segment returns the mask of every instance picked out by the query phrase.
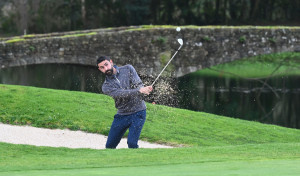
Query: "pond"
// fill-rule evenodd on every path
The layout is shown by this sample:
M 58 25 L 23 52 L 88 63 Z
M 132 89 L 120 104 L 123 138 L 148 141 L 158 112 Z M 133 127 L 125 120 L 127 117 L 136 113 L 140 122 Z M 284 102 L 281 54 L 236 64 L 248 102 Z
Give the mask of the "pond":
M 175 81 L 178 90 L 175 96 L 171 96 L 177 98 L 177 102 L 176 107 L 197 111 L 201 111 L 215 114 L 272 124 L 276 124 L 282 126 L 300 129 L 300 77 L 293 76 L 287 77 L 278 77 L 265 80 L 252 80 L 232 78 L 208 77 L 203 77 L 188 75 L 179 78 Z M 91 67 L 78 65 L 56 64 L 43 64 L 39 65 L 32 65 L 17 67 L 13 67 L 0 69 L 0 84 L 14 84 L 48 88 L 101 93 L 101 86 L 104 80 L 104 75 L 99 72 L 96 67 Z
M 179 107 L 197 111 L 202 111 L 225 116 L 238 118 L 272 124 L 275 124 L 287 127 L 296 128 L 300 129 L 300 77 L 293 76 L 285 77 L 276 77 L 268 79 L 252 80 L 228 78 L 204 77 L 198 77 L 187 75 L 179 79 Z
M 0 69 L 0 83 L 5 84 L 10 84 L 31 86 L 47 88 L 69 90 L 90 92 L 101 93 L 101 85 L 105 78 L 104 75 L 100 74 L 96 67 L 78 65 L 64 64 L 39 64 L 35 65 L 31 65 L 16 67 L 11 67 Z

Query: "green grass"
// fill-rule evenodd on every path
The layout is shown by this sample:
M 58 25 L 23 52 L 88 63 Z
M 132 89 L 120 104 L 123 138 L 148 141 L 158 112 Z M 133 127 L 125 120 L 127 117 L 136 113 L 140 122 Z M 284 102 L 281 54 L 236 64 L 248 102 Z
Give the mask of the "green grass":
M 80 130 L 95 133 L 108 134 L 113 116 L 116 111 L 114 107 L 113 99 L 105 95 L 91 93 L 70 91 L 56 90 L 30 87 L 7 85 L 0 85 L 0 121 L 6 123 L 24 125 L 31 125 L 36 127 L 57 128 L 67 128 L 73 130 Z M 273 125 L 267 125 L 256 122 L 252 122 L 205 113 L 157 105 L 147 104 L 148 108 L 147 122 L 141 135 L 142 139 L 152 142 L 167 143 L 177 145 L 183 144 L 189 146 L 209 146 L 241 144 L 252 144 L 276 142 L 300 142 L 300 131 L 281 127 Z
M 268 161 L 245 161 L 223 162 L 194 163 L 184 164 L 164 165 L 160 165 L 129 167 L 100 168 L 71 169 L 49 170 L 20 171 L 10 172 L 4 172 L 0 175 L 19 176 L 54 176 L 62 175 L 83 176 L 92 176 L 96 175 L 107 176 L 127 175 L 136 176 L 146 175 L 165 176 L 183 176 L 181 175 L 189 176 L 193 175 L 197 176 L 226 175 L 237 175 L 241 176 L 245 175 L 266 176 L 278 176 L 287 175 L 291 176 L 293 175 L 297 176 L 299 172 L 299 168 L 300 160 L 270 160 Z
M 298 167 L 300 163 L 300 160 L 284 160 L 282 161 L 266 161 L 250 162 L 246 161 L 238 162 L 224 162 L 220 163 L 218 162 L 198 164 L 198 163 L 183 164 L 179 164 L 167 166 L 145 166 L 137 167 L 115 168 L 113 170 L 109 168 L 103 169 L 86 169 L 88 170 L 76 169 L 71 171 L 72 174 L 80 176 L 85 175 L 90 176 L 91 174 L 98 175 L 100 174 L 109 176 L 112 175 L 131 175 L 136 176 L 153 174 L 159 176 L 172 176 L 176 175 L 180 176 L 185 175 L 198 175 L 196 176 L 203 175 L 203 176 L 214 175 L 272 175 L 270 176 L 295 175 L 296 176 L 299 172 Z M 63 171 L 59 170 L 50 172 L 46 171 L 42 172 L 42 174 L 36 172 L 35 175 L 49 175 L 53 174 L 55 175 L 58 173 L 62 175 L 66 174 L 70 174 L 70 171 Z M 32 176 L 32 172 L 26 174 Z
M 192 75 L 197 76 L 201 75 L 202 76 L 210 76 L 233 77 L 256 78 L 261 78 L 271 76 L 277 76 L 300 75 L 300 53 L 286 52 L 287 53 L 272 54 L 257 56 L 238 60 L 228 63 L 218 65 L 198 71 L 199 72 L 192 73 Z
M 24 145 L 16 145 L 0 143 L 1 160 L 0 161 L 0 175 L 42 175 L 46 174 L 63 175 L 67 173 L 70 175 L 88 175 L 91 173 L 109 175 L 118 171 L 120 175 L 140 175 L 149 175 L 161 171 L 159 175 L 167 175 L 175 172 L 180 175 L 195 175 L 194 172 L 199 172 L 204 170 L 203 175 L 211 174 L 212 175 L 218 175 L 226 173 L 233 167 L 242 175 L 253 166 L 260 171 L 267 173 L 271 171 L 270 169 L 276 167 L 282 173 L 288 171 L 295 173 L 299 173 L 300 167 L 293 167 L 299 163 L 300 155 L 300 143 L 255 144 L 230 146 L 198 147 L 186 148 L 164 149 L 142 149 L 134 150 L 130 149 L 108 150 L 75 149 L 39 147 Z M 277 163 L 281 165 L 275 166 L 270 163 Z
M 298 165 L 300 164 L 300 130 L 252 122 L 205 113 L 180 109 L 157 105 L 147 104 L 148 110 L 147 119 L 142 133 L 141 138 L 147 141 L 171 144 L 177 146 L 181 145 L 186 147 L 170 149 L 130 149 L 108 150 L 76 149 L 41 147 L 0 143 L 0 175 L 126 175 L 231 175 L 295 175 L 300 172 Z M 51 128 L 68 128 L 74 130 L 81 130 L 96 133 L 108 134 L 109 129 L 115 110 L 113 100 L 108 96 L 92 93 L 46 89 L 22 86 L 6 85 L 1 84 L 0 89 L 0 121 L 6 123 Z

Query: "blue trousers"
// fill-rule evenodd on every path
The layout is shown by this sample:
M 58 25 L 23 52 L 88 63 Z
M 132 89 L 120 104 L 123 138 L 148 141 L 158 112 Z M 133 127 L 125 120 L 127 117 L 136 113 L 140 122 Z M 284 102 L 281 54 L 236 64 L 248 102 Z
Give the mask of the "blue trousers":
M 128 115 L 120 115 L 116 114 L 112 123 L 109 133 L 106 145 L 106 148 L 115 149 L 120 142 L 127 129 L 129 129 L 128 139 L 127 140 L 128 148 L 138 148 L 138 141 L 143 127 L 146 119 L 146 110 L 144 110 Z

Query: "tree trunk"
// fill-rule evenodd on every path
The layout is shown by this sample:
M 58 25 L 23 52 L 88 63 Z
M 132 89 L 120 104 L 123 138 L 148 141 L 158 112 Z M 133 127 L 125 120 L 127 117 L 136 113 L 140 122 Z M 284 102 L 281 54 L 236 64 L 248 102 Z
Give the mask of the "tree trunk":
M 228 1 L 226 0 L 224 0 L 224 4 L 223 15 L 223 24 L 224 22 L 227 26 L 228 22 L 228 19 L 226 13 L 227 9 L 228 9 L 227 5 Z
M 20 33 L 26 34 L 28 31 L 28 23 L 29 19 L 28 12 L 29 7 L 28 6 L 28 0 L 14 0 L 13 3 L 15 4 L 17 12 L 19 13 L 19 15 L 16 20 L 16 24 Z
M 219 23 L 220 21 L 220 17 L 219 13 L 220 7 L 220 0 L 216 0 L 215 14 L 215 20 L 214 18 L 215 22 L 215 23 Z
M 257 12 L 259 8 L 260 2 L 260 0 L 255 0 L 253 6 L 252 7 L 252 11 L 251 16 L 252 20 L 256 20 L 255 19 L 257 16 Z
M 86 27 L 86 11 L 85 4 L 85 0 L 81 0 L 81 14 L 82 22 L 85 29 Z

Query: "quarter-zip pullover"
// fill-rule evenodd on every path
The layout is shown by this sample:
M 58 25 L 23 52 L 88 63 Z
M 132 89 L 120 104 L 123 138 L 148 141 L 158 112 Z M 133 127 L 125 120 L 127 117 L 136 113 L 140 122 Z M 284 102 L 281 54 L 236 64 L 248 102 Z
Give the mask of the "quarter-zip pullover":
M 111 96 L 115 101 L 115 106 L 118 110 L 117 114 L 122 115 L 127 115 L 135 113 L 146 109 L 146 106 L 142 95 L 139 91 L 140 88 L 144 86 L 141 80 L 136 71 L 133 67 L 132 65 L 127 65 L 120 67 L 115 66 L 117 73 L 110 76 L 106 76 L 105 81 L 102 86 L 102 92 L 107 95 Z

